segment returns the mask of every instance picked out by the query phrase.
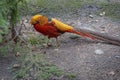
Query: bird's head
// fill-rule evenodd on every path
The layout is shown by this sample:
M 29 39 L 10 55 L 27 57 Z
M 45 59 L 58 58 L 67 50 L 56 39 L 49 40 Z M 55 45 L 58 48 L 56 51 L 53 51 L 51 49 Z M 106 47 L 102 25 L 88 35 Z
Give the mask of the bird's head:
M 35 15 L 31 18 L 30 22 L 32 25 L 36 24 L 43 25 L 47 23 L 48 23 L 48 18 L 46 16 L 40 15 Z

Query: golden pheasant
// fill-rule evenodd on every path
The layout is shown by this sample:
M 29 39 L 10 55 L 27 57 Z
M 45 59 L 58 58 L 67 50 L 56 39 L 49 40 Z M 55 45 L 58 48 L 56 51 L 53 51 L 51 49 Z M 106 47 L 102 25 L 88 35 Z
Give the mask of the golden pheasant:
M 119 44 L 113 41 L 115 40 L 112 41 L 108 39 L 112 39 L 108 37 L 108 38 L 107 40 L 106 36 L 102 35 L 92 31 L 81 29 L 77 30 L 71 26 L 68 25 L 63 23 L 60 21 L 54 18 L 48 19 L 48 17 L 41 15 L 36 15 L 32 17 L 30 21 L 30 23 L 34 26 L 35 30 L 41 33 L 49 38 L 56 38 L 57 43 L 58 42 L 57 37 L 66 32 L 71 33 L 77 34 L 83 37 L 87 37 L 93 39 L 93 40 L 98 39 L 110 42 L 111 43 L 112 43 Z M 120 40 L 116 41 L 119 42 L 119 41 Z

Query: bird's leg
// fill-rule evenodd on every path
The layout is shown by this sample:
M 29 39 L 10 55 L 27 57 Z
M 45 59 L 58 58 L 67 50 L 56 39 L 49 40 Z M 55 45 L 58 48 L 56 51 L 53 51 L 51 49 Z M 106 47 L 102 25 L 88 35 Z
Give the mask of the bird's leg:
M 56 38 L 56 47 L 60 46 L 59 45 L 59 42 L 57 36 Z
M 46 35 L 44 38 L 45 43 L 47 44 L 49 41 L 49 39 Z

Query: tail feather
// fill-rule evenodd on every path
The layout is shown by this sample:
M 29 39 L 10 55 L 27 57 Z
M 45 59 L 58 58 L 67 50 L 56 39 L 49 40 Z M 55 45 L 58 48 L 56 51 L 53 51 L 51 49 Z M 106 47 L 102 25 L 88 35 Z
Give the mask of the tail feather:
M 101 33 L 96 32 L 94 31 L 83 29 L 76 29 L 80 32 L 83 32 L 88 33 L 94 36 L 96 39 L 104 41 L 108 43 L 109 43 L 120 46 L 120 38 L 111 36 L 107 34 Z
M 107 42 L 108 43 L 109 43 L 120 46 L 120 38 L 114 37 L 106 34 L 95 32 L 90 30 L 82 29 L 77 29 L 75 30 L 69 30 L 66 32 L 74 33 L 79 35 L 83 37 L 88 37 L 94 40 L 97 40 L 95 39 L 100 40 Z
M 85 32 L 73 30 L 69 30 L 66 32 L 77 34 L 83 37 L 87 37 L 92 39 L 95 40 L 97 38 L 95 37 L 91 34 L 89 32 Z

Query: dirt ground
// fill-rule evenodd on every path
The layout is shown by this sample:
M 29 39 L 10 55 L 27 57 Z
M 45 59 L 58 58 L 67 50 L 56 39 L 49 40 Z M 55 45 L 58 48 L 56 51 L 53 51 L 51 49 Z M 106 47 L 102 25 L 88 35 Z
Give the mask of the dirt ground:
M 79 37 L 74 39 L 72 39 L 69 37 L 73 35 L 71 34 L 64 34 L 64 35 L 60 37 L 60 46 L 57 48 L 50 48 L 46 49 L 46 52 L 47 60 L 52 63 L 55 64 L 61 68 L 68 72 L 72 72 L 76 74 L 77 74 L 77 78 L 74 80 L 120 80 L 120 47 L 118 46 L 113 45 L 104 43 L 96 42 L 89 40 L 84 39 Z M 120 24 L 110 20 L 109 18 L 107 19 L 103 17 L 97 17 L 94 19 L 84 18 L 84 19 L 80 21 L 80 25 L 78 25 L 78 27 L 82 27 L 91 26 L 91 27 L 88 28 L 93 30 L 92 26 L 93 28 L 94 27 L 95 32 L 96 31 L 108 33 L 110 35 L 116 36 L 119 37 L 120 31 Z M 94 20 L 98 20 L 98 22 L 94 22 Z M 73 24 L 75 25 L 77 24 L 75 24 L 77 21 Z
M 16 61 L 15 56 L 11 55 L 9 56 L 8 56 L 0 58 L 0 80 L 12 80 L 13 76 L 12 71 L 11 69 L 13 64 L 15 64 Z
M 101 42 L 92 41 L 88 39 L 79 37 L 74 38 L 70 38 L 74 36 L 75 35 L 66 33 L 59 37 L 59 40 L 60 46 L 56 48 L 57 47 L 51 47 L 42 49 L 42 53 L 43 52 L 45 52 L 46 58 L 47 61 L 58 66 L 59 67 L 63 69 L 67 72 L 72 72 L 76 74 L 77 76 L 75 80 L 120 80 L 120 46 L 113 45 Z M 111 36 L 120 37 L 120 21 L 118 20 L 113 20 L 109 17 L 92 15 L 92 17 L 88 15 L 89 16 L 81 16 L 78 14 L 73 17 L 75 18 L 66 17 L 65 19 L 61 18 L 59 18 L 60 20 L 73 26 L 79 28 L 84 28 L 96 31 L 97 32 L 105 33 L 111 35 Z M 6 59 L 0 59 L 0 80 L 11 80 L 12 75 L 10 69 L 9 71 L 10 64 L 11 66 L 14 60 L 12 59 L 8 59 L 8 58 Z M 37 53 L 41 52 L 38 48 L 35 52 Z

